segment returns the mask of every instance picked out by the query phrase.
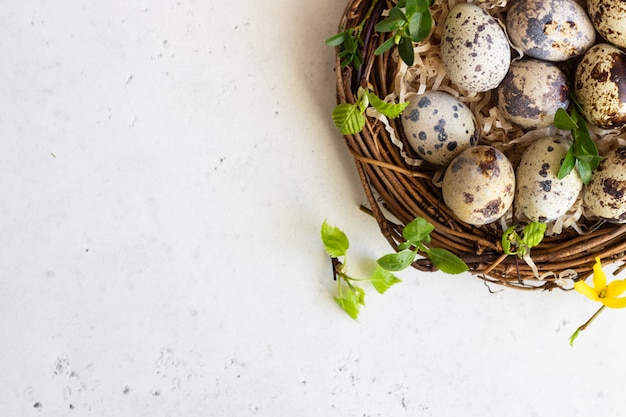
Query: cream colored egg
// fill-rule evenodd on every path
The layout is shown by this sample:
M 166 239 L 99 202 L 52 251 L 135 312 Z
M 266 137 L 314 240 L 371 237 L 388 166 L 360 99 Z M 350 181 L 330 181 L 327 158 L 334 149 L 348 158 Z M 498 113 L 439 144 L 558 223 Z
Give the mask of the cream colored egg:
M 574 89 L 578 101 L 581 105 L 585 118 L 592 123 L 603 128 L 619 127 L 626 124 L 626 53 L 611 44 L 603 43 L 593 46 L 583 57 L 576 69 Z
M 589 16 L 594 26 L 602 37 L 611 43 L 619 47 L 626 48 L 626 2 L 622 0 L 588 0 L 587 6 Z
M 425 160 L 436 165 L 447 166 L 456 155 L 477 143 L 479 134 L 474 116 L 469 108 L 455 97 L 445 92 L 430 90 L 421 95 L 414 95 L 409 98 L 409 105 L 404 111 L 401 118 L 404 133 L 412 148 Z
M 584 204 L 593 214 L 610 222 L 617 223 L 626 223 L 626 147 L 620 147 L 604 155 L 598 167 L 594 172 L 591 181 L 584 189 Z
M 504 154 L 491 146 L 479 145 L 467 149 L 457 156 L 448 167 L 444 175 L 442 186 L 443 199 L 447 207 L 462 221 L 474 225 L 482 225 L 494 222 L 505 214 L 513 202 L 515 191 L 515 173 L 512 165 Z
M 521 49 L 529 56 L 548 61 L 564 61 L 581 55 L 595 43 L 595 30 L 584 8 L 574 0 L 515 0 L 507 12 L 506 23 L 507 31 L 512 44 Z
M 441 41 L 441 58 L 450 80 L 458 86 L 469 91 L 482 92 L 493 89 L 500 83 L 507 73 L 510 62 L 510 47 L 505 32 L 494 18 L 477 5 L 468 3 L 457 3 L 450 11 L 445 21 Z
M 567 109 L 569 105 L 569 93 L 568 80 L 561 70 L 553 63 L 532 59 L 525 59 L 511 63 L 508 74 L 498 87 L 496 93 L 496 97 L 498 108 L 508 120 L 526 129 L 547 127 L 553 124 L 555 114 L 559 108 Z
M 561 162 L 572 144 L 567 139 L 560 137 L 546 137 L 533 142 L 524 152 L 516 171 L 517 190 L 516 195 L 516 206 L 532 221 L 546 222 L 554 220 L 566 213 L 577 200 L 583 185 L 582 181 L 576 170 L 572 170 L 563 180 L 558 178 Z

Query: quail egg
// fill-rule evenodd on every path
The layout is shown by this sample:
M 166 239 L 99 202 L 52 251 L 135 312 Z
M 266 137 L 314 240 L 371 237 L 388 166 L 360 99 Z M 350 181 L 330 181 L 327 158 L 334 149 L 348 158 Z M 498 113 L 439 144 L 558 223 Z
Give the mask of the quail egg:
M 554 121 L 554 116 L 558 108 L 568 109 L 569 103 L 569 93 L 568 80 L 561 70 L 553 63 L 532 59 L 527 59 L 513 62 L 506 77 L 498 87 L 496 93 L 496 98 L 499 109 L 508 120 L 524 128 L 542 128 L 551 125 Z
M 621 147 L 611 151 L 604 155 L 592 177 L 591 181 L 584 189 L 584 203 L 591 213 L 610 222 L 617 223 L 626 223 L 626 147 Z
M 516 0 L 508 10 L 506 20 L 507 31 L 512 44 L 521 49 L 529 56 L 548 61 L 564 61 L 582 54 L 595 43 L 595 30 L 584 8 L 573 0 Z
M 582 108 L 583 114 L 588 121 L 598 126 L 606 128 L 617 127 L 626 124 L 626 53 L 611 44 L 603 43 L 593 46 L 584 56 L 576 68 L 574 90 L 577 98 Z
M 562 179 L 558 178 L 561 162 L 571 145 L 570 141 L 561 137 L 545 137 L 534 142 L 524 151 L 516 172 L 517 192 L 515 201 L 518 208 L 532 221 L 546 222 L 554 220 L 566 213 L 569 208 L 575 203 L 583 187 L 583 183 L 577 171 L 573 170 Z
M 513 201 L 515 192 L 515 174 L 512 164 L 502 152 L 493 147 L 486 145 L 478 145 L 467 149 L 458 155 L 451 163 L 446 170 L 442 185 L 442 192 L 445 205 L 462 221 L 474 225 L 484 225 L 495 221 L 504 215 L 510 207 Z
M 622 0 L 589 0 L 587 5 L 589 16 L 594 26 L 602 37 L 611 43 L 619 47 L 626 48 L 626 3 Z
M 493 89 L 500 83 L 507 73 L 510 62 L 510 47 L 505 32 L 495 19 L 479 6 L 469 3 L 457 3 L 450 11 L 444 23 L 441 41 L 441 55 L 442 61 L 450 80 L 458 86 L 469 91 L 482 92 Z
M 445 166 L 460 152 L 477 143 L 479 134 L 474 116 L 469 108 L 455 97 L 445 92 L 430 90 L 421 95 L 414 95 L 409 98 L 409 104 L 402 114 L 402 126 L 411 147 L 425 160 L 433 164 Z

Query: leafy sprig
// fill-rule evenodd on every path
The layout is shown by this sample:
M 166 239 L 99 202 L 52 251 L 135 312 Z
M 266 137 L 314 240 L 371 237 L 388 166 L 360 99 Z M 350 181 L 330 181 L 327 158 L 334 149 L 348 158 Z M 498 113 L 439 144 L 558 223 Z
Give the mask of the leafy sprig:
M 544 237 L 547 224 L 539 222 L 531 222 L 524 226 L 521 236 L 517 231 L 518 227 L 517 225 L 510 226 L 505 232 L 502 237 L 502 245 L 504 253 L 508 255 L 516 255 L 523 259 L 530 255 L 530 249 L 540 244 Z
M 364 61 L 362 51 L 364 44 L 360 34 L 361 34 L 362 26 L 360 25 L 354 28 L 344 28 L 336 34 L 325 40 L 326 45 L 334 47 L 338 46 L 342 46 L 341 50 L 338 54 L 341 68 L 344 68 L 352 64 L 355 69 L 359 70 L 363 64 Z
M 321 228 L 321 238 L 327 253 L 333 260 L 334 273 L 338 288 L 338 294 L 334 298 L 338 305 L 353 319 L 357 319 L 360 312 L 360 307 L 365 305 L 365 290 L 358 284 L 369 281 L 378 293 L 383 294 L 392 286 L 402 281 L 392 273 L 408 268 L 414 261 L 419 252 L 424 253 L 431 261 L 433 265 L 442 271 L 451 274 L 458 274 L 468 270 L 467 265 L 458 257 L 445 249 L 437 248 L 429 248 L 425 245 L 431 241 L 430 235 L 435 227 L 422 218 L 418 218 L 406 225 L 403 230 L 403 237 L 407 240 L 399 246 L 399 252 L 383 256 L 377 260 L 377 264 L 370 278 L 356 278 L 349 275 L 347 271 L 347 254 L 349 247 L 349 240 L 346 234 L 340 229 L 324 221 Z
M 430 7 L 432 4 L 432 0 L 399 0 L 397 4 L 389 10 L 389 16 L 379 22 L 375 27 L 376 31 L 386 33 L 393 32 L 393 35 L 389 38 L 375 50 L 375 55 L 380 55 L 391 49 L 394 45 L 398 45 L 398 51 L 401 58 L 408 66 L 412 66 L 414 62 L 414 55 L 413 42 L 417 43 L 423 41 L 430 34 L 432 27 L 432 17 L 430 13 Z
M 397 118 L 407 106 L 410 102 L 399 103 L 397 104 L 385 102 L 368 89 L 360 87 L 357 93 L 357 98 L 355 103 L 340 103 L 333 109 L 332 118 L 336 127 L 343 135 L 356 134 L 362 130 L 366 122 L 364 112 L 370 104 L 380 113 L 390 118 Z
M 555 114 L 554 126 L 562 130 L 567 130 L 571 131 L 573 142 L 566 154 L 561 165 L 558 175 L 558 179 L 564 179 L 575 167 L 578 172 L 584 184 L 589 184 L 592 177 L 592 173 L 598 166 L 601 159 L 596 145 L 591 137 L 585 120 L 578 107 L 579 105 L 575 101 L 569 113 L 560 107 Z

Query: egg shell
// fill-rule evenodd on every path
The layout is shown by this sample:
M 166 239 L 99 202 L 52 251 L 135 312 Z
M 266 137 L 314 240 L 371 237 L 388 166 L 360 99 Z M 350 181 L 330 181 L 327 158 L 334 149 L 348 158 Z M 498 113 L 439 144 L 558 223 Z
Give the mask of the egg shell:
M 558 178 L 561 162 L 571 145 L 570 141 L 565 138 L 552 136 L 540 139 L 532 143 L 523 153 L 516 171 L 517 192 L 515 201 L 518 209 L 532 221 L 543 222 L 552 221 L 565 214 L 577 200 L 583 187 L 583 183 L 577 171 L 573 170 L 562 179 Z
M 601 36 L 609 42 L 619 47 L 626 48 L 626 3 L 622 0 L 588 0 L 587 6 L 589 15 L 593 25 Z
M 515 175 L 513 167 L 505 155 L 495 148 L 487 145 L 479 145 L 467 149 L 458 155 L 451 163 L 446 170 L 442 184 L 442 193 L 445 204 L 461 221 L 474 225 L 482 225 L 494 222 L 505 214 L 513 202 L 515 190 Z
M 507 75 L 497 89 L 496 96 L 498 108 L 508 120 L 526 129 L 547 127 L 553 124 L 555 115 L 558 108 L 568 109 L 569 103 L 569 90 L 567 78 L 557 66 L 551 63 L 534 59 L 525 59 L 512 62 Z
M 575 76 L 574 91 L 578 101 L 581 105 L 583 114 L 587 120 L 597 126 L 605 128 L 619 127 L 626 124 L 626 53 L 611 44 L 602 43 L 593 46 L 583 57 L 577 66 Z
M 443 64 L 451 81 L 458 86 L 469 91 L 482 92 L 495 88 L 506 75 L 510 62 L 510 47 L 505 32 L 495 19 L 479 6 L 468 3 L 460 3 L 453 6 L 445 20 L 441 41 L 441 56 Z
M 573 0 L 517 0 L 512 4 L 507 13 L 506 22 L 507 31 L 512 44 L 523 50 L 526 55 L 536 58 L 549 61 L 564 61 L 581 55 L 594 44 L 596 35 L 595 29 L 584 8 Z
M 599 164 L 598 168 L 594 172 L 590 183 L 584 187 L 583 201 L 585 205 L 591 213 L 612 223 L 626 223 L 626 147 L 620 147 L 605 154 Z
M 445 92 L 429 90 L 420 95 L 413 95 L 408 99 L 409 104 L 403 112 L 401 120 L 405 134 L 412 148 L 425 160 L 433 164 L 445 166 L 449 164 L 456 155 L 478 142 L 479 134 L 474 116 L 470 109 L 455 97 Z

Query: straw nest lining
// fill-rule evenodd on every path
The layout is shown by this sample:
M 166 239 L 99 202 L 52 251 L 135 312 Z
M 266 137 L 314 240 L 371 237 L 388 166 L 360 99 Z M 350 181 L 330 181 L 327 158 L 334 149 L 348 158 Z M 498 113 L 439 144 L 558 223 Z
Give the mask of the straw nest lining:
M 580 201 L 564 216 L 549 224 L 546 236 L 540 245 L 532 249 L 531 256 L 537 270 L 515 256 L 508 256 L 502 251 L 501 238 L 506 226 L 523 222 L 513 208 L 501 221 L 484 226 L 476 227 L 459 221 L 444 204 L 439 184 L 443 170 L 423 164 L 408 144 L 399 118 L 389 120 L 368 108 L 366 126 L 360 133 L 345 136 L 346 145 L 354 158 L 359 176 L 373 214 L 384 236 L 395 249 L 402 240 L 402 227 L 417 217 L 423 217 L 435 226 L 431 246 L 451 250 L 467 263 L 472 273 L 486 281 L 517 288 L 535 290 L 570 289 L 574 281 L 586 278 L 591 272 L 596 256 L 607 264 L 625 260 L 626 251 L 626 225 L 610 224 L 587 215 Z M 380 0 L 374 5 L 374 0 L 350 0 L 340 21 L 340 27 L 348 28 L 358 26 L 372 5 L 372 13 L 362 32 L 365 62 L 359 72 L 350 66 L 341 69 L 339 57 L 336 63 L 338 103 L 355 103 L 358 86 L 369 87 L 377 96 L 390 101 L 405 101 L 406 96 L 430 89 L 442 90 L 454 95 L 470 107 L 481 130 L 480 142 L 501 149 L 515 165 L 522 149 L 536 138 L 558 133 L 553 127 L 531 132 L 524 131 L 510 124 L 497 111 L 490 92 L 476 94 L 461 90 L 449 82 L 439 56 L 439 44 L 443 23 L 448 11 L 458 1 L 452 0 L 436 0 L 431 9 L 435 28 L 428 39 L 415 47 L 415 65 L 409 68 L 399 58 L 395 49 L 379 56 L 374 56 L 374 50 L 389 36 L 375 31 L 374 26 L 395 3 L 390 0 Z M 623 130 L 602 130 L 589 126 L 601 152 L 626 143 L 626 135 Z M 507 1 L 482 0 L 474 2 L 502 21 L 507 7 Z M 425 257 L 412 265 L 423 272 L 435 269 Z

